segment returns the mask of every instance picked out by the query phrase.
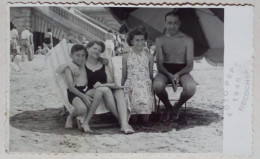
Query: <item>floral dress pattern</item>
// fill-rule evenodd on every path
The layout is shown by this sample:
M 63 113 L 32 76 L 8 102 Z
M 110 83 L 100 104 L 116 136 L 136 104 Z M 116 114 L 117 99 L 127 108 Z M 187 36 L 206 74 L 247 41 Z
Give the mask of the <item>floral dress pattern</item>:
M 131 109 L 131 114 L 151 114 L 154 110 L 154 106 L 152 90 L 152 82 L 150 78 L 149 71 L 149 60 L 143 51 L 140 55 L 135 54 L 134 52 L 130 52 L 130 54 L 127 60 L 127 78 L 124 86 L 128 86 L 124 89 L 125 96 L 126 95 L 129 100 L 129 104 Z

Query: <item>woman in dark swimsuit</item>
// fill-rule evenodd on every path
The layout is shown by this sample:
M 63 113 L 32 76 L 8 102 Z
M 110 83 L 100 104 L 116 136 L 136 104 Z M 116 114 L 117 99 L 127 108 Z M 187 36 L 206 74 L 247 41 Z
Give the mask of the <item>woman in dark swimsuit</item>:
M 131 127 L 128 123 L 127 114 L 127 107 L 126 102 L 124 99 L 123 90 L 118 86 L 114 83 L 112 75 L 108 65 L 104 65 L 100 60 L 99 61 L 101 53 L 103 53 L 105 49 L 105 46 L 103 42 L 99 41 L 90 41 L 87 46 L 87 50 L 88 54 L 86 62 L 86 67 L 88 82 L 88 90 L 87 95 L 91 96 L 92 97 L 95 93 L 97 91 L 103 92 L 103 99 L 106 107 L 119 121 L 121 126 L 121 130 L 125 132 L 123 133 L 129 134 L 134 133 L 133 129 Z M 91 132 L 91 130 L 88 125 L 89 121 L 94 114 L 95 113 L 88 113 L 86 120 L 83 122 L 82 126 L 85 130 L 89 129 Z

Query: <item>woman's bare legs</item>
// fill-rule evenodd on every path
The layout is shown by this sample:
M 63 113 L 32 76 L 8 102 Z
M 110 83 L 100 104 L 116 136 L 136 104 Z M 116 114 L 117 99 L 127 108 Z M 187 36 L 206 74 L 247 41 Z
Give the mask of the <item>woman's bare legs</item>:
M 111 91 L 108 87 L 99 87 L 95 89 L 93 89 L 87 92 L 87 96 L 88 95 L 94 99 L 94 100 L 88 113 L 82 125 L 82 128 L 83 126 L 85 132 L 92 133 L 94 132 L 90 129 L 89 124 L 90 119 L 92 118 L 97 108 L 103 99 L 105 103 L 105 105 L 110 112 L 118 119 L 118 113 L 116 109 L 115 103 L 113 95 Z
M 121 89 L 115 89 L 117 90 L 113 90 L 113 93 L 115 98 L 118 111 L 121 124 L 121 128 L 125 131 L 129 129 L 131 129 L 131 127 L 128 122 L 128 115 L 126 102 L 124 97 L 123 90 Z
M 83 128 L 85 132 L 89 133 L 93 133 L 94 132 L 90 129 L 89 124 L 89 122 L 93 116 L 97 108 L 101 102 L 102 100 L 103 94 L 102 92 L 98 90 L 95 90 L 91 92 L 93 93 L 92 96 L 94 100 L 89 111 L 88 112 L 86 117 L 82 125 L 82 129 Z
M 106 107 L 118 120 L 120 119 L 117 109 L 114 97 L 112 92 L 110 88 L 106 87 L 98 87 L 97 90 L 101 91 L 103 94 L 103 99 Z

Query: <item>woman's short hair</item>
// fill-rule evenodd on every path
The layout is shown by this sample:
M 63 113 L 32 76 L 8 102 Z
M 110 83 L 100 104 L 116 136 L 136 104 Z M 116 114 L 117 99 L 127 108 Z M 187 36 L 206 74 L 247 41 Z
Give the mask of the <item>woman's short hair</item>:
M 85 53 L 87 53 L 86 49 L 83 45 L 79 44 L 76 44 L 72 46 L 71 50 L 71 54 L 73 54 L 78 51 L 82 51 L 81 50 L 85 51 Z M 86 56 L 87 56 L 87 55 L 86 54 Z
M 132 42 L 134 38 L 134 36 L 139 35 L 144 35 L 144 38 L 147 42 L 148 36 L 148 35 L 145 28 L 146 27 L 140 26 L 138 27 L 137 27 L 133 30 L 129 31 L 127 37 L 127 42 L 129 46 L 133 46 Z
M 101 48 L 101 52 L 102 54 L 105 50 L 105 46 L 104 42 L 100 41 L 97 41 L 96 40 L 88 42 L 87 46 L 85 47 L 88 48 L 89 48 L 96 44 L 100 46 Z

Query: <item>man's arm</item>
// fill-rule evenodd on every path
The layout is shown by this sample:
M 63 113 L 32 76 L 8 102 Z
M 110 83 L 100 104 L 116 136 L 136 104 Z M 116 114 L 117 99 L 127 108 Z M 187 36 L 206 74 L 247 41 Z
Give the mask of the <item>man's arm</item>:
M 156 60 L 158 72 L 162 73 L 163 74 L 170 79 L 173 75 L 169 72 L 167 70 L 163 65 L 164 59 L 164 57 L 162 49 L 161 41 L 158 37 L 156 40 Z
M 192 71 L 193 67 L 194 59 L 194 45 L 193 40 L 192 38 L 188 38 L 186 41 L 186 65 L 187 63 L 186 67 L 185 67 L 177 73 L 176 73 L 179 77 Z
M 154 60 L 154 56 L 153 55 L 149 53 L 148 55 L 150 56 L 148 56 L 149 60 L 149 69 L 150 79 L 153 80 L 153 72 Z

